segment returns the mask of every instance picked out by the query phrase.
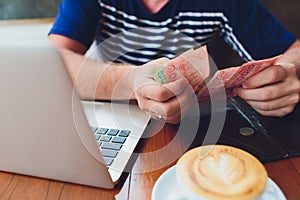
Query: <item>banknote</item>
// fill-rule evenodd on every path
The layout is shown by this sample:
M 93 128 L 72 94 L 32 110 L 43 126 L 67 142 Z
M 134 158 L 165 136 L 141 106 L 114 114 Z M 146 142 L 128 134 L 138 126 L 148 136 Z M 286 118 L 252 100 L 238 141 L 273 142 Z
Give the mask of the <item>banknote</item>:
M 208 82 L 207 84 L 198 89 L 197 96 L 207 96 L 222 88 L 226 87 L 225 86 L 237 72 L 238 70 L 239 72 L 240 67 L 232 67 L 222 70 L 218 70 Z
M 239 69 L 226 84 L 225 86 L 226 88 L 237 87 L 239 86 L 249 78 L 254 75 L 258 73 L 266 68 L 271 66 L 275 64 L 275 63 L 279 57 L 280 56 L 278 56 L 270 58 L 261 60 L 253 61 L 248 62 L 243 64 Z
M 171 60 L 163 65 L 164 66 L 159 67 L 154 71 L 153 76 L 156 81 L 163 84 L 174 81 L 182 77 L 186 78 L 189 82 L 195 91 L 200 86 L 204 79 L 208 77 L 210 72 L 209 61 L 206 46 L 203 46 L 195 50 L 193 49 L 189 50 Z
M 220 96 L 222 90 L 225 90 L 226 97 L 234 96 L 233 89 L 240 86 L 247 80 L 252 76 L 260 72 L 266 68 L 271 66 L 275 64 L 279 57 L 279 56 L 266 59 L 247 62 L 242 65 L 228 68 L 216 71 L 214 75 L 209 80 L 205 80 L 209 77 L 210 69 L 208 55 L 206 46 L 203 46 L 197 49 L 192 49 L 187 51 L 166 63 L 163 66 L 159 67 L 154 71 L 153 76 L 155 80 L 163 84 L 174 81 L 182 77 L 186 78 L 189 82 L 193 88 L 197 97 L 199 102 L 208 101 L 212 96 L 216 97 Z
M 261 60 L 252 61 L 245 63 L 241 66 L 227 68 L 222 70 L 218 70 L 205 86 L 202 87 L 197 94 L 198 101 L 201 102 L 208 100 L 210 95 L 211 96 L 213 95 L 216 96 L 219 94 L 221 89 L 225 89 L 226 97 L 234 96 L 233 91 L 234 88 L 239 87 L 252 76 L 260 72 L 266 68 L 271 66 L 275 64 L 279 56 Z

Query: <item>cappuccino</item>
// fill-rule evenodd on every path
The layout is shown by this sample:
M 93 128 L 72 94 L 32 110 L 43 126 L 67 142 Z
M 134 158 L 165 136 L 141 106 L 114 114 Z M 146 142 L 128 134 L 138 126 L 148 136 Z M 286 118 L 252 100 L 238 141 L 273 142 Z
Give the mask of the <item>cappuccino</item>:
M 188 196 L 197 197 L 197 199 L 213 199 L 224 200 L 228 199 L 232 200 L 235 199 L 244 200 L 254 199 L 260 196 L 264 190 L 267 182 L 267 173 L 264 167 L 260 162 L 260 161 L 250 154 L 240 149 L 223 145 L 208 145 L 195 148 L 187 152 L 178 160 L 177 164 L 176 173 L 179 185 L 182 187 L 183 191 L 187 191 L 189 192 Z

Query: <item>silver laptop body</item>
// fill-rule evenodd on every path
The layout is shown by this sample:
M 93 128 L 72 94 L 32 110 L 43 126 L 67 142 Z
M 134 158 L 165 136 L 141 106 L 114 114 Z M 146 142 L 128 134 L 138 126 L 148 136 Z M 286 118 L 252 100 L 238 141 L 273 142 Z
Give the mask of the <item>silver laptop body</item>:
M 104 188 L 113 188 L 123 171 L 150 118 L 135 105 L 101 102 L 88 102 L 80 101 L 75 92 L 61 57 L 55 49 L 48 45 L 31 46 L 27 45 L 0 45 L 0 121 L 0 170 L 34 176 L 93 186 Z M 101 152 L 97 144 L 91 128 L 97 126 L 127 130 L 131 132 L 113 164 L 108 168 L 104 162 Z

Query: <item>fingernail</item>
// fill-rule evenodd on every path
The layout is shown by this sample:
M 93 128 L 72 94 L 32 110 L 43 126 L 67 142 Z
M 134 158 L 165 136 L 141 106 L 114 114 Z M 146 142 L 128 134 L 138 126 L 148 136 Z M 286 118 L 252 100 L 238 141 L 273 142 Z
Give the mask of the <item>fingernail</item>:
M 242 85 L 243 88 L 248 88 L 248 85 L 245 81 Z
M 233 92 L 233 96 L 236 96 L 238 92 L 238 88 L 234 88 L 232 92 Z

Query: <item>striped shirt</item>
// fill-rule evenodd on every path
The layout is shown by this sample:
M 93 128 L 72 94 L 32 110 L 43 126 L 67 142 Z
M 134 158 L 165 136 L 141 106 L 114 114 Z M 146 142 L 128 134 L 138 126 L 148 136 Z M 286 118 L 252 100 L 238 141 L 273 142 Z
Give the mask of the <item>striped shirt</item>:
M 49 33 L 60 34 L 71 38 L 89 47 L 94 40 L 97 45 L 97 54 L 101 60 L 141 65 L 160 57 L 165 57 L 172 58 L 181 53 L 189 49 L 204 45 L 209 45 L 217 39 L 222 38 L 226 41 L 231 48 L 235 51 L 246 61 L 274 56 L 282 53 L 297 39 L 292 34 L 282 27 L 270 13 L 256 0 L 170 0 L 161 10 L 154 14 L 150 13 L 144 6 L 140 0 L 65 0 L 60 4 L 60 9 L 53 27 Z

